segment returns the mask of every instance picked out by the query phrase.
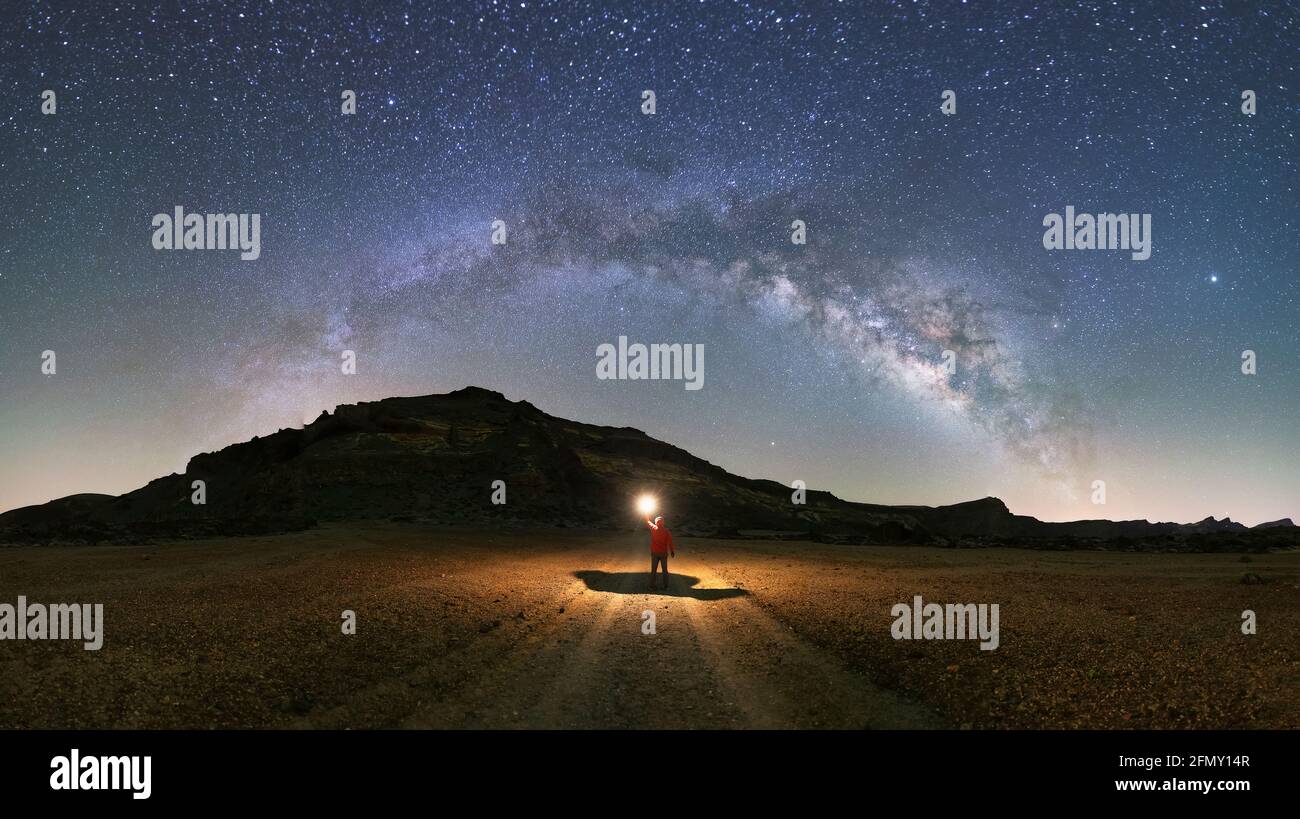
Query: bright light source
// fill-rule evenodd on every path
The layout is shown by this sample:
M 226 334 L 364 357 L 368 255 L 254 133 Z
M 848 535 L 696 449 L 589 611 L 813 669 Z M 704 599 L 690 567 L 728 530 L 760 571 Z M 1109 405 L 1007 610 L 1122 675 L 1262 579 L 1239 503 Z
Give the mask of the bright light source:
M 648 495 L 643 495 L 637 499 L 637 507 L 641 514 L 648 516 L 655 511 L 657 503 L 655 497 Z

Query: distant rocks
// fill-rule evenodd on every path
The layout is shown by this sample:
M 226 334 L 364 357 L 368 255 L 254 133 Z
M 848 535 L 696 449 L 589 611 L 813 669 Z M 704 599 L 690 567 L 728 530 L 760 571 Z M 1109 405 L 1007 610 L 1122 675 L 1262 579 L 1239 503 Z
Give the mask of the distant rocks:
M 1253 529 L 1290 528 L 1295 528 L 1295 525 L 1289 517 L 1277 520 L 1258 524 Z
M 1226 532 L 1235 531 L 1245 531 L 1249 528 L 1226 517 L 1218 521 L 1212 517 L 1208 517 L 1196 523 L 1184 525 L 1179 530 L 1188 533 Z

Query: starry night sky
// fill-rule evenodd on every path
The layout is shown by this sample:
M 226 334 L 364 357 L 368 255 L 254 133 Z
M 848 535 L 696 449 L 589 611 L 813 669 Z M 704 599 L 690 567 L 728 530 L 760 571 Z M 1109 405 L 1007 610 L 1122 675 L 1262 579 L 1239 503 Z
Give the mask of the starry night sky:
M 182 468 L 191 455 L 305 422 L 336 404 L 484 385 L 563 417 L 645 430 L 737 473 L 828 489 L 853 501 L 942 504 L 996 494 L 1016 512 L 1047 518 L 1300 520 L 1300 197 L 1296 194 L 1300 12 L 1294 3 L 548 3 L 516 2 L 305 4 L 269 3 L 21 4 L 0 22 L 0 510 L 88 491 L 120 493 Z M 261 213 L 261 259 L 241 262 L 237 252 L 154 251 L 150 218 L 179 204 L 189 211 Z M 1045 251 L 1042 218 L 1065 209 L 1153 214 L 1153 254 L 1146 262 L 1121 251 Z M 705 344 L 705 388 L 688 392 L 679 381 L 597 381 L 595 347 L 617 340 Z M 957 375 L 937 371 L 944 348 L 958 352 Z M 342 90 L 358 92 L 358 114 L 340 115 Z M 492 220 L 507 222 L 507 245 L 489 244 Z M 792 220 L 807 222 L 808 245 L 790 243 Z M 42 90 L 58 93 L 58 114 L 41 115 Z M 357 351 L 357 375 L 340 373 L 342 350 Z M 939 112 L 943 89 L 957 92 L 957 115 Z M 1241 113 L 1242 90 L 1257 92 L 1258 114 Z M 58 353 L 57 375 L 40 374 L 45 349 Z M 1257 352 L 1258 375 L 1240 373 L 1245 349 Z M 1090 503 L 1092 481 L 1106 481 L 1107 505 Z M 657 93 L 657 114 L 640 113 L 642 90 Z

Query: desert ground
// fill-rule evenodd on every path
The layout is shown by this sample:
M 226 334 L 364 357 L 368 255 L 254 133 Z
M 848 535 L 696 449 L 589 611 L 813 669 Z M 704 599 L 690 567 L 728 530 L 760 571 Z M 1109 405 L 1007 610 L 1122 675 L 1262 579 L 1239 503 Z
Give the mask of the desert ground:
M 649 592 L 646 534 L 557 531 L 486 532 L 390 524 L 324 527 L 294 534 L 130 546 L 0 548 L 0 602 L 104 603 L 106 636 L 101 651 L 84 651 L 80 642 L 0 641 L 0 728 L 1300 728 L 1300 553 L 1237 556 L 986 550 L 681 539 L 669 591 Z M 982 652 L 975 641 L 895 641 L 890 608 L 918 594 L 928 602 L 998 602 L 1002 645 Z M 1240 617 L 1247 608 L 1257 613 L 1258 634 L 1242 635 Z M 356 612 L 357 634 L 342 633 L 342 611 Z M 645 611 L 655 613 L 655 634 L 642 633 Z

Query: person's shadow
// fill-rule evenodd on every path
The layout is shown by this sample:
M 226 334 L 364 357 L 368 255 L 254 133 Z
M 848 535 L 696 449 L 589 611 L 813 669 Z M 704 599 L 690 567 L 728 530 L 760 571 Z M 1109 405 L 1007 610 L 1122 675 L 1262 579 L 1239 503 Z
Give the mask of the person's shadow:
M 652 594 L 675 597 L 684 597 L 707 601 L 746 596 L 750 592 L 739 588 L 709 589 L 697 589 L 693 587 L 700 582 L 699 578 L 682 574 L 671 574 L 667 590 L 657 586 L 650 590 L 650 572 L 606 572 L 598 570 L 575 571 L 574 576 L 583 581 L 589 590 L 617 594 Z

